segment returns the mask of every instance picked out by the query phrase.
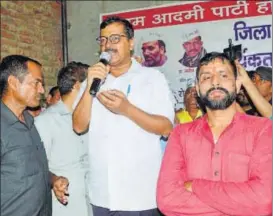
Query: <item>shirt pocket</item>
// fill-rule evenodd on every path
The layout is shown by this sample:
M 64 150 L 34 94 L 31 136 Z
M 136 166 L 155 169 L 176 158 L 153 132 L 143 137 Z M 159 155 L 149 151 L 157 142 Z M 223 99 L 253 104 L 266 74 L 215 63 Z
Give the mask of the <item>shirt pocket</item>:
M 154 99 L 152 93 L 153 95 L 152 83 L 148 82 L 144 82 L 146 83 L 134 83 L 131 85 L 131 89 L 130 93 L 127 97 L 130 102 L 137 107 L 142 110 L 149 113 L 152 113 L 153 109 L 153 101 Z
M 227 181 L 238 182 L 243 182 L 248 180 L 249 178 L 249 165 L 250 157 L 246 155 L 235 153 L 230 153 L 228 157 L 228 172 Z

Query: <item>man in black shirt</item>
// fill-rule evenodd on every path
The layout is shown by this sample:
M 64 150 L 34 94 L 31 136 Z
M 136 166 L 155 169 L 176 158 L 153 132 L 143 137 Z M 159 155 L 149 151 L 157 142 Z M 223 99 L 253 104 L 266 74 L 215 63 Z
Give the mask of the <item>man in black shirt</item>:
M 271 67 L 267 67 L 261 66 L 257 68 L 256 69 L 252 78 L 253 81 L 255 85 L 263 97 L 271 104 L 272 104 L 272 69 Z
M 254 84 L 262 96 L 272 105 L 272 68 L 268 67 L 260 66 L 261 67 L 257 67 L 253 74 L 253 76 L 251 77 Z M 262 114 L 258 111 L 254 105 L 253 106 L 254 101 L 251 101 L 252 108 L 246 111 L 247 114 L 252 115 L 262 116 Z
M 38 107 L 42 92 L 44 94 L 43 81 L 43 77 L 40 63 L 27 57 L 18 55 L 4 57 L 0 65 L 0 86 L 1 108 L 1 137 L 0 141 L 1 145 L 1 216 L 51 216 L 52 212 L 51 201 L 51 188 L 53 187 L 55 194 L 60 201 L 67 202 L 65 195 L 69 181 L 63 177 L 58 177 L 49 172 L 46 155 L 43 144 L 39 135 L 35 127 L 33 117 L 25 110 L 27 106 L 32 107 Z
M 255 71 L 251 71 L 252 77 L 249 72 L 248 74 L 240 63 L 236 60 L 236 64 L 240 79 L 242 83 L 243 88 L 237 96 L 237 100 L 244 110 L 246 114 L 267 117 L 272 117 L 272 68 L 260 66 Z

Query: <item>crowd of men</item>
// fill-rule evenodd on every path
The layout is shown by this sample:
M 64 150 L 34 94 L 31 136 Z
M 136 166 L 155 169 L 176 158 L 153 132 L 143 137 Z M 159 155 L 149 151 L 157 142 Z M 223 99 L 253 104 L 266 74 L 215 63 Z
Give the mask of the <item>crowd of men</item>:
M 196 66 L 196 84 L 187 89 L 184 97 L 185 109 L 175 112 L 172 95 L 166 78 L 158 69 L 151 67 L 157 63 L 162 64 L 166 59 L 157 59 L 149 56 L 151 52 L 165 53 L 165 44 L 159 41 L 144 44 L 142 49 L 145 54 L 145 63 L 132 55 L 134 47 L 134 30 L 130 22 L 120 17 L 109 17 L 100 24 L 100 35 L 97 39 L 101 51 L 110 53 L 111 57 L 109 64 L 97 63 L 92 66 L 78 62 L 70 62 L 58 71 L 57 85 L 51 89 L 46 99 L 47 107 L 44 111 L 40 105 L 41 95 L 45 93 L 42 66 L 37 60 L 21 55 L 11 55 L 3 58 L 0 64 L 1 126 L 1 216 L 8 216 L 152 216 L 205 215 L 209 216 L 232 215 L 272 215 L 272 123 L 269 119 L 272 115 L 272 67 L 259 67 L 250 74 L 239 63 L 223 53 L 214 52 L 208 53 L 202 48 L 201 37 L 195 37 L 185 40 L 185 50 L 194 43 L 203 56 Z M 181 60 L 181 64 L 196 64 L 193 51 L 189 50 Z M 90 94 L 90 89 L 95 78 L 103 81 L 99 91 L 96 95 Z M 161 143 L 162 139 L 169 139 L 164 153 Z

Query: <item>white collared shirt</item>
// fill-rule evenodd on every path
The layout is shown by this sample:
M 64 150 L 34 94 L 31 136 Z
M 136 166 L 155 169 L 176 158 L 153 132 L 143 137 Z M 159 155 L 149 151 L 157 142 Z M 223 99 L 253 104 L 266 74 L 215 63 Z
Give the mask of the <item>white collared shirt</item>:
M 91 118 L 89 130 L 89 146 L 90 178 L 89 192 L 91 203 L 97 206 L 108 208 L 111 210 L 134 211 L 148 210 L 156 207 L 156 185 L 162 158 L 162 153 L 160 143 L 160 136 L 146 131 L 126 117 L 113 113 L 107 109 L 95 98 L 93 101 Z M 174 112 L 172 96 L 165 78 L 163 74 L 157 70 L 151 68 L 143 67 L 132 58 L 133 63 L 128 72 L 118 77 L 115 77 L 109 74 L 100 89 L 102 91 L 109 89 L 116 89 L 126 94 L 129 101 L 137 107 L 150 114 L 165 116 L 172 122 L 174 118 Z
M 71 216 L 78 215 L 85 216 L 89 215 L 87 201 L 86 197 L 87 193 L 86 187 L 86 182 L 88 178 L 88 134 L 86 134 L 79 136 L 73 131 L 72 122 L 72 114 L 61 99 L 59 102 L 51 106 L 35 118 L 35 125 L 44 144 L 48 160 L 49 168 L 50 171 L 58 176 L 65 176 L 69 181 L 69 185 L 68 189 L 69 193 L 68 201 L 68 205 L 64 206 L 57 200 L 55 195 L 52 196 L 52 216 L 58 216 L 62 215 Z

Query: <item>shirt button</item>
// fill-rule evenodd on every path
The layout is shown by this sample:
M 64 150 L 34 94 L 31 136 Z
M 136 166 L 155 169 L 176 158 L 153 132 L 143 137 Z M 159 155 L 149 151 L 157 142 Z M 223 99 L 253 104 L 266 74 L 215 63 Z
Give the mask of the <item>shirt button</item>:
M 215 153 L 216 156 L 219 156 L 220 153 L 217 151 Z
M 215 171 L 214 174 L 214 176 L 218 176 L 219 175 L 219 171 Z

